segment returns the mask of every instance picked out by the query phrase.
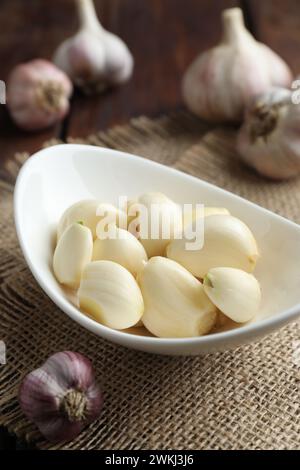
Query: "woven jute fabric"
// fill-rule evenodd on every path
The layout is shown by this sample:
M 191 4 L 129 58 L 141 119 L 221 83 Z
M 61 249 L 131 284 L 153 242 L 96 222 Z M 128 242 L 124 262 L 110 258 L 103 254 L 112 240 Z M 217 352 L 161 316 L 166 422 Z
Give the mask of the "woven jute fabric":
M 300 417 L 299 394 L 300 366 L 300 328 L 298 323 L 294 323 L 259 342 L 228 352 L 198 357 L 169 357 L 152 355 L 129 350 L 107 342 L 86 331 L 73 322 L 50 301 L 37 284 L 25 264 L 15 235 L 12 204 L 13 181 L 21 164 L 29 156 L 19 153 L 6 170 L 5 182 L 0 183 L 0 339 L 5 340 L 7 351 L 7 364 L 0 366 L 0 423 L 18 436 L 36 444 L 40 448 L 89 449 L 192 449 L 300 449 Z M 184 112 L 172 116 L 151 120 L 144 117 L 133 120 L 128 124 L 88 138 L 81 142 L 128 151 L 179 169 L 204 179 L 234 192 L 295 221 L 300 223 L 300 197 L 299 182 L 273 183 L 259 177 L 239 163 L 234 152 L 235 129 L 212 129 Z M 18 387 L 23 376 L 40 365 L 52 353 L 68 349 L 86 354 L 92 361 L 106 397 L 103 415 L 70 443 L 55 447 L 48 444 L 32 424 L 23 415 L 17 400 Z

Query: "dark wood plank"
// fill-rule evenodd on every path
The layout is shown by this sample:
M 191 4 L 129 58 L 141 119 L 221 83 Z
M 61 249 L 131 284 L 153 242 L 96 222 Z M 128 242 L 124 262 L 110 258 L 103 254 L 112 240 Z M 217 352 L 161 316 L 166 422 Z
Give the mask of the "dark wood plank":
M 55 2 L 40 0 L 2 0 L 0 12 L 0 79 L 6 81 L 10 71 L 18 63 L 39 57 L 50 59 L 56 47 L 68 33 L 74 30 L 76 26 L 76 18 L 74 14 L 74 0 L 59 0 L 59 7 Z M 60 125 L 42 132 L 30 133 L 21 131 L 10 121 L 5 105 L 0 105 L 0 166 L 16 152 L 23 151 L 33 152 L 40 148 L 44 141 L 60 135 L 61 129 Z
M 78 93 L 74 98 L 73 109 L 68 130 L 70 136 L 83 136 L 118 123 L 123 123 L 133 116 L 144 114 L 153 116 L 178 107 L 182 105 L 180 89 L 181 79 L 187 66 L 197 54 L 214 44 L 220 36 L 220 13 L 222 9 L 238 5 L 238 0 L 211 0 L 207 1 L 191 0 L 95 0 L 97 11 L 104 27 L 117 34 L 127 43 L 134 56 L 135 62 L 134 74 L 130 82 L 119 88 L 98 96 L 86 97 Z
M 265 43 L 272 48 L 284 58 L 291 67 L 295 74 L 300 74 L 300 5 L 299 0 L 245 0 L 243 2 L 251 17 L 251 24 L 253 25 L 254 33 L 259 40 Z

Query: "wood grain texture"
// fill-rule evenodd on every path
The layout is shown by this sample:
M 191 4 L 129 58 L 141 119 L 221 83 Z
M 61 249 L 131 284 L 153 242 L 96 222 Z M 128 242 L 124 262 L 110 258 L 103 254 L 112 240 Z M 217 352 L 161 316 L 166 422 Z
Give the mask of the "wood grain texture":
M 254 33 L 259 40 L 264 42 L 284 58 L 291 67 L 295 75 L 300 75 L 300 4 L 299 0 L 244 0 L 244 7 L 248 12 L 251 17 L 250 23 L 253 25 Z
M 187 66 L 197 54 L 216 43 L 220 35 L 220 12 L 225 8 L 237 5 L 237 0 L 212 0 L 208 1 L 190 0 L 95 0 L 97 11 L 105 28 L 120 36 L 128 45 L 134 57 L 135 65 L 133 77 L 126 85 L 101 95 L 87 98 L 77 93 L 74 99 L 68 130 L 69 136 L 82 136 L 113 125 L 127 121 L 130 117 L 142 114 L 153 116 L 182 106 L 180 87 L 182 75 Z

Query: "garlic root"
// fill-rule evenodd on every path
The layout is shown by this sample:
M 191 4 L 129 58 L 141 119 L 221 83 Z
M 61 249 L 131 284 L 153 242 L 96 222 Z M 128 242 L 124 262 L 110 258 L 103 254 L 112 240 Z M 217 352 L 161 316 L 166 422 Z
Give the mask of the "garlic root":
M 300 174 L 300 139 L 299 135 L 300 127 L 300 105 L 292 103 L 292 94 L 290 90 L 279 88 L 272 88 L 267 92 L 255 98 L 248 107 L 245 118 L 245 121 L 239 132 L 237 140 L 237 149 L 242 160 L 249 166 L 253 168 L 259 173 L 272 179 L 277 180 L 288 179 Z
M 65 117 L 69 110 L 69 99 L 73 90 L 72 84 L 67 76 L 53 64 L 45 60 L 40 59 L 36 59 L 29 62 L 16 66 L 8 78 L 7 95 L 7 105 L 11 116 L 15 123 L 21 128 L 30 131 L 38 130 L 49 127 L 60 121 Z
M 42 434 L 49 441 L 54 443 L 71 441 L 90 423 L 100 415 L 103 405 L 103 397 L 100 387 L 96 384 L 94 371 L 91 363 L 88 358 L 78 353 L 70 351 L 63 351 L 52 355 L 42 366 L 26 375 L 21 384 L 18 395 L 20 407 L 29 420 L 35 423 Z

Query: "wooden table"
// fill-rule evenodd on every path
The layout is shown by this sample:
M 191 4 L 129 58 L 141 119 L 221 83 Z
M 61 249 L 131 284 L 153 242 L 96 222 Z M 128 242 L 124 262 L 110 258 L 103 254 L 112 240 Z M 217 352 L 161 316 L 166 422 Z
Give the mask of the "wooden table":
M 5 106 L 0 106 L 0 167 L 16 152 L 23 151 L 34 152 L 39 149 L 44 141 L 53 138 L 65 140 L 69 137 L 81 137 L 116 124 L 124 123 L 132 117 L 144 114 L 153 116 L 182 107 L 180 88 L 182 74 L 195 55 L 216 43 L 220 36 L 220 13 L 223 8 L 238 6 L 243 8 L 248 27 L 258 39 L 266 43 L 281 55 L 291 66 L 295 74 L 300 73 L 300 0 L 113 0 L 95 0 L 96 7 L 104 27 L 117 34 L 125 40 L 132 52 L 135 59 L 135 70 L 132 80 L 121 88 L 98 96 L 86 97 L 77 92 L 73 96 L 70 114 L 63 123 L 43 132 L 27 133 L 18 130 L 9 119 Z M 0 19 L 0 79 L 6 80 L 9 72 L 14 65 L 37 57 L 42 57 L 50 59 L 57 45 L 65 38 L 75 32 L 77 24 L 73 0 L 1 0 Z M 5 432 L 0 432 L 0 448 L 14 448 L 21 445 Z

